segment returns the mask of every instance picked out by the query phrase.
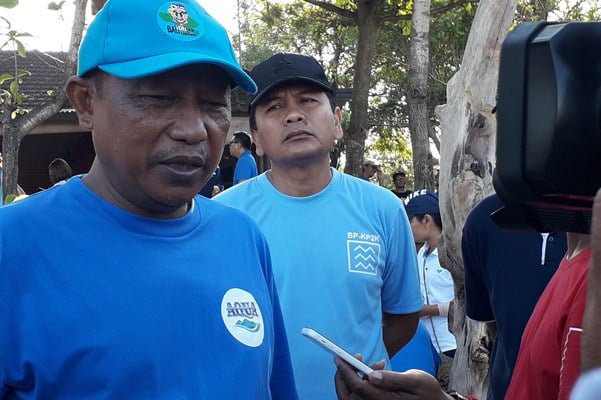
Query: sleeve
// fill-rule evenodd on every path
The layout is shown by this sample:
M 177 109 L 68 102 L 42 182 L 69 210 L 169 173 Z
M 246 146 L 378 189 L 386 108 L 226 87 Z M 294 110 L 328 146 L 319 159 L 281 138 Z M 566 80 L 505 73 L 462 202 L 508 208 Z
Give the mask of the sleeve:
M 563 354 L 561 362 L 559 385 L 559 400 L 568 400 L 570 397 L 570 393 L 580 374 L 580 361 L 583 317 L 584 313 L 586 294 L 586 279 L 584 279 L 581 284 L 575 297 L 566 322 L 563 335 L 564 341 Z
M 486 322 L 490 322 L 495 320 L 493 313 L 486 283 L 483 272 L 486 265 L 487 259 L 486 247 L 487 245 L 485 232 L 482 228 L 483 220 L 476 215 L 475 208 L 466 221 L 463 231 L 461 244 L 464 264 L 464 270 L 466 298 L 466 313 L 469 318 L 477 321 Z
M 418 275 L 417 258 L 413 237 L 406 214 L 403 208 L 399 205 L 397 214 L 392 222 L 390 234 L 386 246 L 387 256 L 385 269 L 383 274 L 382 301 L 382 307 L 384 312 L 392 314 L 406 314 L 419 311 L 423 306 L 423 302 Z

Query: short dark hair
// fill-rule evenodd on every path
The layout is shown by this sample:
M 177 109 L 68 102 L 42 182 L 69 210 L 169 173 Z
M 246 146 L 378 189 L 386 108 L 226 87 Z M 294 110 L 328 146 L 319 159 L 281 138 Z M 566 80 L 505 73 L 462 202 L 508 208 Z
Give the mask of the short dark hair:
M 53 184 L 69 178 L 73 175 L 72 170 L 69 164 L 64 159 L 60 158 L 56 158 L 49 163 L 49 176 L 52 183 Z
M 441 216 L 439 213 L 427 213 L 425 214 L 416 214 L 411 217 L 411 219 L 413 218 L 417 218 L 420 222 L 424 218 L 426 214 L 431 216 L 435 224 L 441 229 L 443 228 Z
M 247 132 L 243 131 L 238 131 L 233 133 L 233 136 L 237 142 L 241 144 L 242 147 L 246 149 L 250 149 L 251 147 L 251 140 L 250 136 Z
M 325 93 L 331 106 L 332 112 L 334 112 L 337 106 L 336 98 L 334 93 L 323 89 L 319 85 L 314 85 L 318 90 Z M 255 130 L 257 129 L 256 118 L 255 111 L 256 113 L 256 107 L 262 102 L 260 101 L 250 108 L 249 124 L 251 129 Z M 294 80 L 291 82 L 289 81 L 281 85 L 274 87 L 271 91 L 275 90 L 279 88 L 295 84 Z
M 398 177 L 406 177 L 406 173 L 402 171 L 398 171 L 396 172 L 392 175 L 392 179 L 394 180 Z

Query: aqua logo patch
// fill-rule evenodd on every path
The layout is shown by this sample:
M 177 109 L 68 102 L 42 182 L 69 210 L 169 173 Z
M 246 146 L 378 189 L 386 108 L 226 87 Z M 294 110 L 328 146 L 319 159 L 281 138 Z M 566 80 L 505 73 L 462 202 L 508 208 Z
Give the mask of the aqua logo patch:
M 377 275 L 377 271 L 378 261 L 380 257 L 380 252 L 381 248 L 379 243 L 367 242 L 368 241 L 347 240 L 348 266 L 350 272 L 373 275 Z
M 238 341 L 250 347 L 257 347 L 263 343 L 264 335 L 264 324 L 261 312 L 257 303 L 252 294 L 244 290 L 237 288 L 231 288 L 224 295 L 221 306 L 222 319 L 229 333 Z
M 194 10 L 179 2 L 167 2 L 160 7 L 157 16 L 157 21 L 162 31 L 174 39 L 185 41 L 190 41 L 198 39 L 204 33 L 204 29 L 200 22 L 201 18 Z

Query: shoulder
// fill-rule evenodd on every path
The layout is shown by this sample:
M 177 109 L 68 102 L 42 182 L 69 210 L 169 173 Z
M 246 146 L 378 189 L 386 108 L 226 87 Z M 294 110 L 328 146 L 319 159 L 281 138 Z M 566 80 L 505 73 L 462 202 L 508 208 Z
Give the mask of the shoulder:
M 358 195 L 375 196 L 375 202 L 379 200 L 385 202 L 397 205 L 401 205 L 401 201 L 390 189 L 379 186 L 369 181 L 364 180 L 336 170 L 334 170 L 333 174 L 338 175 L 344 189 L 354 194 Z
M 265 178 L 265 173 L 244 181 L 221 192 L 211 200 L 238 208 L 241 204 L 257 202 L 261 201 L 261 194 L 263 191 L 262 182 Z

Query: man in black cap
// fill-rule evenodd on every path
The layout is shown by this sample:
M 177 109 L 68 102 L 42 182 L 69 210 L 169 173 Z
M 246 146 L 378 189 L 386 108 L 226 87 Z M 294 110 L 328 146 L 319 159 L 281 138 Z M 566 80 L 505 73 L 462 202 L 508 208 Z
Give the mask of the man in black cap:
M 253 68 L 251 76 L 258 86 L 258 92 L 250 100 L 250 128 L 259 155 L 266 154 L 270 159 L 272 169 L 219 195 L 216 199 L 245 211 L 257 221 L 267 238 L 272 256 L 275 279 L 286 325 L 299 397 L 312 400 L 335 399 L 335 391 L 332 379 L 335 369 L 331 356 L 301 336 L 300 331 L 305 326 L 314 328 L 353 353 L 360 352 L 368 363 L 389 359 L 413 336 L 418 320 L 417 313 L 422 307 L 417 270 L 415 249 L 405 211 L 399 199 L 388 190 L 355 177 L 343 174 L 330 167 L 330 148 L 334 142 L 342 137 L 341 112 L 334 99 L 334 90 L 318 62 L 311 57 L 297 54 L 277 54 Z

